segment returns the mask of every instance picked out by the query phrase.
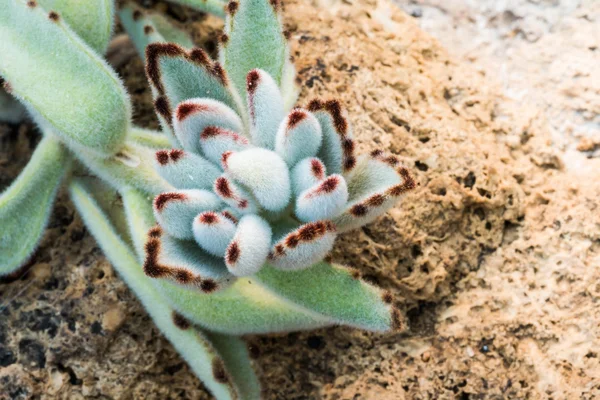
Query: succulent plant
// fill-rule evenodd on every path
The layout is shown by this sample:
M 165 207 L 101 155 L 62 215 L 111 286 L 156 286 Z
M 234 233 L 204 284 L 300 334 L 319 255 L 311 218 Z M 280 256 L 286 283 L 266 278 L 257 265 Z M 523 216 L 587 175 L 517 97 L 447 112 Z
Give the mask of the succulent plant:
M 44 137 L 22 175 L 0 196 L 0 223 L 6 228 L 0 235 L 0 274 L 10 274 L 30 256 L 41 237 L 55 194 L 66 176 L 72 200 L 96 241 L 160 328 L 217 398 L 259 398 L 260 388 L 249 363 L 249 351 L 237 335 L 301 330 L 339 324 L 375 331 L 403 328 L 403 317 L 393 305 L 392 295 L 364 282 L 356 271 L 331 263 L 327 258 L 338 234 L 373 221 L 416 185 L 398 159 L 379 151 L 357 156 L 347 114 L 338 100 L 312 100 L 304 107 L 295 107 L 298 91 L 277 1 L 247 0 L 229 3 L 217 62 L 161 16 L 153 15 L 127 3 L 120 10 L 121 22 L 144 58 L 162 133 L 131 126 L 131 101 L 117 76 L 98 54 L 106 50 L 112 27 L 113 4 L 108 0 L 95 0 L 95 5 L 85 6 L 75 0 L 43 1 L 8 0 L 0 8 L 0 74 L 40 127 Z M 220 3 L 181 1 L 209 11 Z M 47 65 L 43 72 L 34 66 Z

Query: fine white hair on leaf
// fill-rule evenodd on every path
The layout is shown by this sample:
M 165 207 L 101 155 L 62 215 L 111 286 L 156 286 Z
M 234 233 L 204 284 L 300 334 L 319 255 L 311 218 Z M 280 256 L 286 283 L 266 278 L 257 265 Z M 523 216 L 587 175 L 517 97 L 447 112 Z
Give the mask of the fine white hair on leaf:
M 291 192 L 289 173 L 287 166 L 283 160 L 275 152 L 260 148 L 252 148 L 238 152 L 225 153 L 223 157 L 223 162 L 226 172 L 234 179 L 251 190 L 253 194 L 262 207 L 270 211 L 279 211 L 286 207 L 290 200 Z
M 194 218 L 201 212 L 208 211 L 217 210 L 221 208 L 222 204 L 218 197 L 211 192 L 205 190 L 189 189 L 162 193 L 155 197 L 153 205 L 155 216 L 160 226 L 164 228 L 168 234 L 179 239 L 194 239 L 192 227 Z
M 296 165 L 292 170 L 291 175 L 292 187 L 294 195 L 298 196 L 307 189 L 322 181 L 326 175 L 326 169 L 324 164 L 317 158 L 313 157 L 309 157 L 304 159 L 298 163 Z
M 268 222 L 256 215 L 244 215 L 239 222 L 235 235 L 227 248 L 225 255 L 225 262 L 230 272 L 237 276 L 247 276 L 252 275 L 259 271 L 266 261 L 271 245 L 272 232 Z
M 280 91 L 277 84 L 269 74 L 259 69 L 256 69 L 249 72 L 247 78 L 248 107 L 250 122 L 250 135 L 254 145 L 273 150 L 275 146 L 275 140 L 279 126 L 285 115 L 284 104 Z
M 246 190 L 234 182 L 231 178 L 225 174 L 215 179 L 213 190 L 221 199 L 223 201 L 232 208 L 239 214 L 249 214 L 258 212 L 259 207 L 254 197 Z
M 214 164 L 199 155 L 178 149 L 173 149 L 169 150 L 160 150 L 156 152 L 154 165 L 159 174 L 163 178 L 177 189 L 211 189 L 215 180 L 221 173 L 220 169 Z
M 346 183 L 342 176 L 335 174 L 302 193 L 296 200 L 296 216 L 302 221 L 306 222 L 332 218 L 338 215 L 343 209 L 348 199 L 348 191 Z
M 200 145 L 204 156 L 215 164 L 220 165 L 222 154 L 228 151 L 240 151 L 251 147 L 249 140 L 245 136 L 230 130 L 214 126 L 209 126 L 203 130 L 200 136 Z
M 275 147 L 276 151 L 291 168 L 299 161 L 307 157 L 315 156 L 321 145 L 322 136 L 320 124 L 314 116 L 308 111 L 301 109 L 293 109 L 287 116 L 280 125 L 277 133 Z
M 216 127 L 223 128 L 237 132 L 241 132 L 243 128 L 242 122 L 239 116 L 228 106 L 218 101 L 205 98 L 194 98 L 183 102 L 178 105 L 173 116 L 172 122 L 176 136 L 186 150 L 199 154 L 201 154 L 200 134 L 208 127 Z
M 220 213 L 210 211 L 199 214 L 194 220 L 193 225 L 194 237 L 197 243 L 205 250 L 211 254 L 220 257 L 224 257 L 226 250 L 236 231 L 236 224 L 230 219 Z
M 269 263 L 276 268 L 283 270 L 300 270 L 306 268 L 323 259 L 332 249 L 336 236 L 336 229 L 334 225 L 331 221 L 316 221 L 301 226 L 284 237 L 274 245 L 269 256 Z

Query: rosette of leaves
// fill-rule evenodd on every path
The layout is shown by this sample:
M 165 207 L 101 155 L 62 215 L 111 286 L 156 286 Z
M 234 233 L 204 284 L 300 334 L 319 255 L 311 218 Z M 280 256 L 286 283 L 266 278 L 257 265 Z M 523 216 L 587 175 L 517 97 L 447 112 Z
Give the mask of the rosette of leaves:
M 312 100 L 305 108 L 292 106 L 296 100 L 295 74 L 279 18 L 279 4 L 264 0 L 229 2 L 218 62 L 213 60 L 200 48 L 188 48 L 161 40 L 156 29 L 145 29 L 152 21 L 131 8 L 125 17 L 127 30 L 138 33 L 140 50 L 145 47 L 146 71 L 154 95 L 156 111 L 165 132 L 170 138 L 173 148 L 157 150 L 154 159 L 155 170 L 174 188 L 153 197 L 153 214 L 158 224 L 149 231 L 144 247 L 144 271 L 179 312 L 197 324 L 211 330 L 231 334 L 259 333 L 305 329 L 331 324 L 345 324 L 369 330 L 382 331 L 402 325 L 401 317 L 381 291 L 361 280 L 349 269 L 323 261 L 332 248 L 337 234 L 371 222 L 395 204 L 415 183 L 408 172 L 394 156 L 388 157 L 379 151 L 364 155 L 356 155 L 352 132 L 346 113 L 337 100 Z M 268 305 L 282 304 L 309 314 L 285 313 L 264 307 L 263 299 L 273 296 Z
M 44 134 L 27 167 L 0 198 L 0 275 L 9 274 L 24 264 L 39 242 L 61 182 L 68 181 L 71 198 L 92 235 L 158 326 L 217 399 L 260 397 L 260 387 L 249 362 L 250 352 L 238 335 L 290 331 L 342 324 L 374 331 L 402 329 L 403 319 L 392 303 L 392 296 L 361 280 L 357 272 L 324 260 L 338 233 L 369 223 L 396 203 L 415 183 L 396 158 L 377 151 L 367 155 L 356 155 L 348 119 L 338 100 L 314 100 L 305 107 L 294 107 L 298 92 L 276 1 L 256 0 L 229 3 L 218 63 L 192 44 L 190 38 L 160 15 L 146 14 L 128 4 L 120 9 L 121 21 L 146 62 L 162 133 L 132 126 L 130 99 L 116 74 L 102 58 L 112 32 L 114 4 L 112 0 L 8 0 L 0 5 L 0 75 L 4 81 L 0 117 L 17 122 L 23 109 L 13 103 L 17 98 Z M 177 0 L 182 3 L 219 14 L 224 10 L 219 0 Z

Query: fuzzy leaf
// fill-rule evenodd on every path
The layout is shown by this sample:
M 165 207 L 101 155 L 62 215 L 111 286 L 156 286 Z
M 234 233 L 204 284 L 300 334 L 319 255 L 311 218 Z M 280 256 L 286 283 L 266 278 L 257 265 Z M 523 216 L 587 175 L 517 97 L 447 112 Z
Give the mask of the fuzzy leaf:
M 351 271 L 341 266 L 321 262 L 301 271 L 281 271 L 266 265 L 255 277 L 261 285 L 299 305 L 313 311 L 330 317 L 337 323 L 373 331 L 387 331 L 399 323 L 399 313 L 388 303 L 392 301 L 389 294 L 385 296 L 382 291 L 353 276 Z
M 142 146 L 159 149 L 166 148 L 170 146 L 169 137 L 161 132 L 141 128 L 132 126 L 129 131 L 129 136 L 132 141 L 137 144 Z
M 183 102 L 178 105 L 172 121 L 175 133 L 179 141 L 186 150 L 201 154 L 200 137 L 206 129 L 214 127 L 223 128 L 237 132 L 241 132 L 243 128 L 242 122 L 237 114 L 230 108 L 221 102 L 205 98 L 195 98 Z
M 298 196 L 303 192 L 308 189 L 323 181 L 326 175 L 326 169 L 323 163 L 317 158 L 306 158 L 296 164 L 291 173 L 292 187 L 294 195 Z
M 249 194 L 246 190 L 238 185 L 230 179 L 227 175 L 223 175 L 216 180 L 214 186 L 214 192 L 228 205 L 235 210 L 236 213 L 240 214 L 247 214 L 256 213 L 259 209 L 253 196 Z
M 164 41 L 177 44 L 185 48 L 190 49 L 195 46 L 193 41 L 187 32 L 177 27 L 172 23 L 162 14 L 154 12 L 148 15 L 148 18 L 152 23 L 154 27 L 164 39 Z
M 281 84 L 280 85 L 281 89 L 281 93 L 284 101 L 284 108 L 286 112 L 294 107 L 298 99 L 300 92 L 301 88 L 296 81 L 296 70 L 294 65 L 289 59 L 289 57 L 287 57 L 283 72 Z
M 243 343 L 238 339 L 213 333 L 207 335 L 198 330 L 179 314 L 174 312 L 144 273 L 132 252 L 115 231 L 92 197 L 79 182 L 75 182 L 70 187 L 71 196 L 89 231 L 94 235 L 102 249 L 120 275 L 140 300 L 158 328 L 170 341 L 190 366 L 195 373 L 218 400 L 253 400 L 257 398 L 254 394 L 259 390 L 257 378 L 253 374 Z M 215 365 L 224 366 L 225 374 L 229 379 L 225 381 L 222 374 L 215 374 Z
M 272 232 L 268 223 L 257 215 L 244 215 L 239 222 L 235 235 L 226 250 L 225 255 L 225 260 L 227 267 L 231 273 L 237 276 L 249 276 L 255 274 L 264 264 L 269 253 L 271 241 Z
M 323 219 L 329 219 L 336 216 L 341 213 L 348 199 L 348 189 L 344 178 L 340 175 L 331 175 L 330 177 L 303 192 L 296 200 L 296 216 L 302 221 L 306 222 L 315 221 Z
M 151 194 L 156 194 L 174 189 L 167 181 L 163 179 L 153 167 L 154 151 L 148 148 L 133 144 L 126 144 L 121 151 L 114 155 L 107 158 L 100 157 L 92 153 L 83 151 L 73 153 L 78 156 L 80 161 L 94 173 L 109 183 L 118 190 L 130 187 L 134 187 Z
M 127 219 L 129 234 L 135 246 L 134 246 L 139 259 L 143 260 L 145 256 L 145 236 L 149 229 L 156 224 L 152 206 L 152 196 L 133 188 L 124 188 L 119 192 L 122 198 L 123 204 Z
M 339 174 L 346 173 L 352 170 L 356 161 L 354 155 L 354 144 L 352 140 L 352 134 L 346 112 L 337 100 L 322 101 L 318 100 L 314 100 L 309 104 L 308 109 L 314 114 L 321 126 L 323 138 L 322 145 L 317 156 L 326 166 L 328 173 L 333 174 Z
M 371 222 L 390 208 L 408 191 L 412 189 L 417 185 L 405 167 L 400 166 L 398 160 L 394 157 L 384 157 L 380 151 L 375 151 L 369 156 L 360 157 L 353 171 L 347 176 L 349 199 L 345 212 L 333 220 L 341 233 Z
M 245 99 L 246 76 L 252 69 L 262 69 L 272 76 L 278 86 L 281 82 L 288 52 L 287 44 L 280 21 L 279 12 L 280 2 L 267 0 L 244 0 L 240 1 L 231 1 L 227 7 L 227 15 L 225 23 L 225 32 L 228 39 L 222 44 L 221 57 L 224 65 L 241 97 Z
M 208 295 L 198 291 L 190 290 L 163 280 L 155 280 L 156 285 L 175 309 L 195 323 L 214 332 L 236 335 L 285 332 L 312 329 L 326 326 L 332 324 L 328 319 L 318 314 L 310 312 L 290 302 L 263 289 L 249 278 L 238 279 L 230 288 Z
M 304 158 L 315 156 L 321 145 L 322 136 L 320 125 L 316 118 L 310 113 L 301 109 L 295 109 L 285 118 L 281 124 L 277 133 L 275 148 L 277 153 L 282 157 L 291 168 Z
M 189 189 L 160 193 L 154 200 L 153 204 L 155 217 L 160 225 L 166 230 L 168 234 L 180 239 L 194 239 L 192 227 L 194 219 L 200 212 L 218 210 L 221 206 L 221 202 L 213 193 L 205 190 Z
M 221 173 L 220 169 L 216 167 L 213 163 L 198 155 L 178 149 L 160 150 L 156 152 L 155 160 L 154 164 L 156 169 L 161 176 L 177 189 L 212 189 L 213 184 Z
M 40 6 L 30 7 L 25 0 L 1 1 L 0 8 L 0 73 L 11 86 L 13 94 L 27 105 L 37 121 L 44 126 L 48 125 L 70 144 L 105 156 L 117 152 L 122 146 L 130 123 L 131 109 L 129 99 L 121 82 L 112 69 L 65 24 L 58 14 L 46 13 Z
M 200 136 L 200 144 L 203 154 L 212 162 L 220 165 L 223 153 L 230 151 L 240 151 L 251 147 L 250 143 L 247 138 L 235 132 L 226 129 L 215 127 L 214 126 L 205 128 Z
M 204 51 L 198 48 L 187 51 L 174 43 L 152 43 L 146 47 L 146 72 L 151 84 L 157 100 L 161 97 L 168 102 L 167 106 L 157 110 L 166 118 L 168 109 L 176 106 L 183 101 L 196 98 L 209 98 L 223 103 L 239 113 L 241 109 L 239 100 L 235 93 L 229 90 L 229 82 L 225 72 L 221 65 L 212 61 Z M 167 118 L 169 122 L 173 118 Z
M 218 257 L 224 257 L 226 250 L 234 236 L 236 231 L 236 225 L 231 219 L 219 213 L 210 211 L 201 213 L 194 219 L 193 226 L 194 237 L 197 243 L 205 250 L 211 254 Z
M 264 71 L 260 70 L 253 70 L 248 73 L 247 80 L 247 91 L 248 95 L 247 99 L 250 123 L 250 134 L 253 144 L 268 149 L 273 150 L 275 146 L 276 137 L 279 126 L 285 115 L 283 100 L 279 89 L 276 83 L 270 75 Z
M 226 2 L 218 0 L 169 0 L 172 2 L 181 4 L 200 11 L 207 12 L 219 17 L 225 17 L 225 10 Z
M 47 135 L 39 144 L 28 164 L 11 186 L 4 191 L 0 197 L 0 276 L 11 273 L 22 265 L 31 255 L 36 248 L 44 232 L 52 208 L 56 193 L 63 177 L 70 167 L 70 158 L 67 151 L 57 139 Z
M 268 262 L 276 268 L 287 271 L 299 270 L 307 268 L 323 259 L 332 249 L 336 236 L 336 230 L 334 225 L 329 221 L 318 221 L 303 225 L 288 234 L 274 245 L 270 254 Z
M 274 152 L 261 148 L 252 148 L 239 152 L 225 153 L 223 162 L 226 172 L 231 175 L 234 179 L 250 189 L 257 200 L 264 208 L 270 211 L 278 211 L 284 209 L 289 202 L 291 193 L 289 174 L 287 166 L 283 160 Z
M 202 250 L 195 241 L 177 239 L 163 232 L 160 226 L 150 229 L 145 247 L 146 255 L 144 262 L 144 271 L 149 278 L 166 279 L 175 283 L 209 293 L 225 288 L 234 282 L 235 278 L 228 271 L 222 257 L 215 257 Z
M 112 35 L 114 16 L 114 0 L 86 0 L 85 2 L 80 0 L 36 0 L 47 12 L 53 11 L 57 13 L 64 19 L 71 29 L 83 39 L 86 43 L 100 54 L 105 53 Z

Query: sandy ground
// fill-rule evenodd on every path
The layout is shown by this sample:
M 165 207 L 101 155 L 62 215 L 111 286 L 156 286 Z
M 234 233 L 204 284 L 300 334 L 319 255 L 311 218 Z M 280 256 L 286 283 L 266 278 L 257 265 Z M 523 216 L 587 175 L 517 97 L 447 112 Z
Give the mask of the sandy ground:
M 346 328 L 331 328 L 311 332 L 246 338 L 261 349 L 256 365 L 265 388 L 264 399 L 600 399 L 600 160 L 594 155 L 598 116 L 598 73 L 587 60 L 597 61 L 597 51 L 573 42 L 576 31 L 586 36 L 595 26 L 577 23 L 577 18 L 593 20 L 594 1 L 568 6 L 547 2 L 517 4 L 511 8 L 504 2 L 417 2 L 402 4 L 416 19 L 400 12 L 385 0 L 345 0 L 314 3 L 289 1 L 285 11 L 298 73 L 304 85 L 302 103 L 315 96 L 339 97 L 348 108 L 360 150 L 388 149 L 413 170 L 421 186 L 379 221 L 342 237 L 332 254 L 335 260 L 359 269 L 364 277 L 395 293 L 397 306 L 405 312 L 410 329 L 402 334 L 374 334 Z M 26 276 L 0 287 L 0 370 L 0 399 L 79 399 L 207 399 L 211 397 L 159 333 L 125 285 L 117 277 L 63 194 L 59 199 L 51 224 Z M 0 126 L 0 175 L 5 186 L 24 165 L 37 139 L 31 126 Z M 140 60 L 132 56 L 123 57 L 117 66 L 134 97 L 137 124 L 156 126 Z M 213 20 L 191 23 L 177 7 L 171 11 L 209 49 L 215 45 L 205 40 L 219 25 Z M 438 36 L 449 52 L 418 25 Z M 529 32 L 534 25 L 541 33 L 537 40 Z M 560 61 L 547 68 L 558 55 L 574 62 Z M 549 76 L 539 74 L 540 64 Z

